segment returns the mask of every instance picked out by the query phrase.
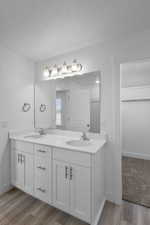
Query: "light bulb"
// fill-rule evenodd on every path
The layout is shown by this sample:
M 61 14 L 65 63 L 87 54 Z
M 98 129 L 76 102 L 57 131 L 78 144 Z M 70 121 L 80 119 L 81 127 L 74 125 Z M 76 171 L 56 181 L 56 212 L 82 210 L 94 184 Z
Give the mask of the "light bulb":
M 77 64 L 77 60 L 74 60 L 72 64 L 71 70 L 73 71 L 71 72 L 78 72 L 82 70 L 82 65 L 78 63 Z
M 43 76 L 46 78 L 48 78 L 50 74 L 49 71 L 48 67 L 45 67 L 43 71 Z
M 51 72 L 51 76 L 56 76 L 58 73 L 58 69 L 56 64 L 52 69 Z
M 67 74 L 68 72 L 68 70 L 66 62 L 65 61 L 61 69 L 61 73 L 63 74 Z
M 77 70 L 77 61 L 75 59 L 72 64 L 72 72 L 76 72 Z
M 96 80 L 96 84 L 99 84 L 101 82 L 98 80 Z

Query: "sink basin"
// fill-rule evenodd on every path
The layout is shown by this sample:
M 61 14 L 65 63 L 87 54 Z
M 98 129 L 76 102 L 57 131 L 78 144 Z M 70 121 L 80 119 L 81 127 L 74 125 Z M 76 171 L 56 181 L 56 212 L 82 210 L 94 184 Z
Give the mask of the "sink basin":
M 34 135 L 28 135 L 23 137 L 26 138 L 32 138 L 37 139 L 42 137 L 42 135 L 38 134 L 32 134 Z
M 83 147 L 81 146 L 87 146 L 91 145 L 91 144 L 90 140 L 73 140 L 65 142 L 69 145 L 77 147 L 81 147 L 79 146 Z

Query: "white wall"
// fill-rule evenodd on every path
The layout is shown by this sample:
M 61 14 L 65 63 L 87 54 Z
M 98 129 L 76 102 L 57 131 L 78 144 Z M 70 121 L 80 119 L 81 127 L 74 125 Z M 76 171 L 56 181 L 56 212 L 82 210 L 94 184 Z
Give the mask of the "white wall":
M 148 60 L 143 60 L 139 61 L 122 64 L 121 67 L 121 87 L 123 88 L 141 86 L 150 85 L 150 61 Z
M 55 106 L 56 92 L 55 83 L 51 81 L 44 81 L 36 83 L 35 88 L 35 127 L 38 128 L 55 128 Z M 43 104 L 46 106 L 46 110 L 43 112 L 40 111 L 40 107 L 42 103 Z
M 142 158 L 150 159 L 150 101 L 150 61 L 138 61 L 125 64 L 121 64 L 121 88 L 121 103 L 121 126 L 122 150 L 123 154 L 128 156 Z
M 122 123 L 122 149 L 123 153 L 129 154 L 131 156 L 136 157 L 137 155 L 142 158 L 148 156 L 149 160 L 150 158 L 150 101 L 132 101 L 130 102 L 123 102 L 121 103 Z
M 34 127 L 34 97 L 34 93 L 33 89 L 34 81 L 34 64 L 30 61 L 22 57 L 21 57 L 5 48 L 0 45 L 0 192 L 4 190 L 8 187 L 10 183 L 9 170 L 9 158 L 8 135 L 8 130 L 13 129 L 30 129 Z M 22 106 L 25 101 L 31 104 L 31 110 L 25 114 L 22 110 Z
M 74 79 L 66 79 L 68 78 L 60 80 L 58 79 L 56 82 L 56 89 L 59 90 L 69 90 L 71 93 L 71 90 L 89 90 L 90 96 L 90 100 L 99 100 L 100 96 L 100 84 L 96 84 L 95 81 L 96 80 L 94 76 L 93 77 L 93 82 L 88 82 L 86 83 L 86 76 L 85 74 L 83 81 L 82 79 L 82 83 L 78 81 L 77 83 Z M 92 72 L 91 74 L 88 74 L 91 76 L 92 76 Z M 88 79 L 89 76 L 87 78 Z
M 109 137 L 109 141 L 105 148 L 106 160 L 105 188 L 107 197 L 107 199 L 111 200 L 117 203 L 121 202 L 122 191 L 121 172 L 121 163 L 120 130 L 120 64 L 122 63 L 145 59 L 146 58 L 150 59 L 150 47 L 149 43 L 150 37 L 150 31 L 146 31 L 141 33 L 137 33 L 131 36 L 127 36 L 123 39 L 108 43 L 105 45 L 97 45 L 87 48 L 72 52 L 68 54 L 63 55 L 41 62 L 37 65 L 38 77 L 40 77 L 43 66 L 47 64 L 53 65 L 54 64 L 61 64 L 65 61 L 69 63 L 75 58 L 84 65 L 84 71 L 88 71 L 101 70 L 102 86 L 101 84 L 102 90 L 101 117 L 101 123 L 102 129 L 108 133 Z

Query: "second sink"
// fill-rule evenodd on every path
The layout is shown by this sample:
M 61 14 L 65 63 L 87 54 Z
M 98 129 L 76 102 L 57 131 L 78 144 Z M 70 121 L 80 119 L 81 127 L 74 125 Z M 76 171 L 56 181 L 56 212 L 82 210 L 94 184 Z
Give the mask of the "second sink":
M 77 146 L 75 147 L 86 146 L 91 145 L 91 144 L 90 140 L 69 140 L 71 141 L 67 141 L 66 143 L 71 146 Z
M 32 138 L 37 139 L 42 137 L 42 135 L 38 134 L 32 134 L 34 135 L 28 135 L 23 137 L 26 138 Z

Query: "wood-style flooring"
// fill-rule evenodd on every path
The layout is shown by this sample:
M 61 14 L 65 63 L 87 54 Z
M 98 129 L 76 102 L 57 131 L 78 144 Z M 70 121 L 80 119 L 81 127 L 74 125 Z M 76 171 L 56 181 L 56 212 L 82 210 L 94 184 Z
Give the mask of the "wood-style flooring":
M 34 198 L 16 189 L 14 189 L 0 196 L 0 225 L 87 225 L 87 224 L 69 215 Z M 150 225 L 150 209 L 140 206 L 132 204 L 124 201 L 122 206 L 117 206 L 109 202 L 108 201 L 105 205 L 101 219 L 98 225 Z

